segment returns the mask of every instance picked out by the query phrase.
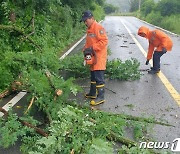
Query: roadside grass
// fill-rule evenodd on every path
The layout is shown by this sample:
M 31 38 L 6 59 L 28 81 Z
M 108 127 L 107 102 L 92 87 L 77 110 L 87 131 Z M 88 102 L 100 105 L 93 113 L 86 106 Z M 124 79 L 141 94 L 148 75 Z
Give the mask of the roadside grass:
M 110 15 L 121 16 L 133 16 L 143 20 L 160 27 L 175 33 L 180 35 L 180 27 L 179 29 L 180 21 L 180 16 L 179 14 L 175 15 L 165 16 L 161 16 L 160 12 L 155 12 L 153 11 L 145 17 L 143 16 L 145 15 L 141 14 L 138 10 L 137 12 L 121 13 L 115 13 Z

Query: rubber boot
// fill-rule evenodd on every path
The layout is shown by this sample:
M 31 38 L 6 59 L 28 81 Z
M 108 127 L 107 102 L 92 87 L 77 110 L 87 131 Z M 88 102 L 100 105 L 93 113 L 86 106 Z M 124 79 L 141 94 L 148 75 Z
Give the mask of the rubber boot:
M 105 92 L 104 85 L 98 85 L 96 86 L 98 94 L 96 99 L 92 100 L 91 100 L 90 104 L 94 106 L 98 105 L 105 102 L 104 95 Z
M 88 98 L 95 99 L 97 97 L 96 94 L 96 82 L 91 82 L 90 91 L 89 93 L 85 94 L 85 97 Z
M 154 70 L 154 68 L 152 67 L 149 68 L 152 70 Z M 159 69 L 158 69 L 159 71 L 161 70 Z
M 150 74 L 156 74 L 160 72 L 160 69 L 156 70 L 152 67 L 150 68 L 152 69 L 147 72 Z

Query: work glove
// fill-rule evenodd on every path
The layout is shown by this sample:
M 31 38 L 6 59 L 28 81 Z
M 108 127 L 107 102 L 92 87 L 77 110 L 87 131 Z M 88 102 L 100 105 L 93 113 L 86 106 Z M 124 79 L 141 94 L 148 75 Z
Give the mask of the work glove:
M 165 54 L 167 52 L 166 48 L 163 47 L 162 50 L 163 53 Z
M 94 52 L 93 48 L 91 47 L 87 48 L 85 48 L 84 53 L 84 57 L 86 57 L 86 55 L 92 55 Z
M 146 60 L 145 66 L 146 65 L 150 64 L 149 63 L 149 60 Z

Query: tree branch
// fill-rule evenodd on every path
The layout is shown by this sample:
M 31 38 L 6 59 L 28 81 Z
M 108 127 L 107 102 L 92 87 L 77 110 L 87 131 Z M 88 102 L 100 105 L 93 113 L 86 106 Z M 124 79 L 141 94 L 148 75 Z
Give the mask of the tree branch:
M 26 35 L 23 30 L 15 26 L 4 25 L 0 25 L 0 30 L 16 31 L 17 32 L 22 35 L 26 38 L 27 38 L 28 41 L 34 45 L 41 51 L 42 51 L 41 47 L 35 43 L 32 39 L 32 38 L 29 37 L 31 36 Z
M 18 117 L 18 121 L 22 123 L 21 124 L 30 128 L 32 128 L 39 134 L 45 137 L 48 137 L 48 134 L 43 130 L 35 126 L 34 126 L 31 124 L 22 120 L 19 118 Z M 1 107 L 0 108 L 0 112 L 5 113 L 3 114 L 7 117 L 8 116 L 8 112 L 4 109 Z

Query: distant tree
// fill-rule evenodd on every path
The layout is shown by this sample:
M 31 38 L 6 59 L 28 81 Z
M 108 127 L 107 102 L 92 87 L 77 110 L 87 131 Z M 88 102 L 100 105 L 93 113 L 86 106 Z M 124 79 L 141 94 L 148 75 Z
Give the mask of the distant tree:
M 178 0 L 162 0 L 158 2 L 157 5 L 156 9 L 154 10 L 159 11 L 160 11 L 162 16 L 168 16 L 174 14 L 179 14 L 180 12 L 180 1 Z
M 138 10 L 139 6 L 139 0 L 129 0 L 130 6 L 130 12 L 133 12 Z
M 130 8 L 130 12 L 133 12 L 138 10 L 139 8 L 139 4 L 141 6 L 144 2 L 146 0 L 129 0 Z
M 97 1 L 95 0 L 87 0 L 89 1 L 81 0 L 75 0 L 77 1 L 71 0 L 61 0 L 62 4 L 64 5 L 68 5 L 70 7 L 74 9 L 74 8 L 78 9 L 76 8 L 83 9 L 81 8 L 87 9 L 91 7 L 93 2 Z
M 144 16 L 147 16 L 150 12 L 151 14 L 151 11 L 155 8 L 155 4 L 154 0 L 148 0 L 144 1 L 144 2 L 141 7 L 141 11 Z
M 109 4 L 105 4 L 104 9 L 105 13 L 108 14 L 116 12 L 119 8 L 114 6 L 115 5 Z
M 98 5 L 103 6 L 105 5 L 105 0 L 95 0 Z

